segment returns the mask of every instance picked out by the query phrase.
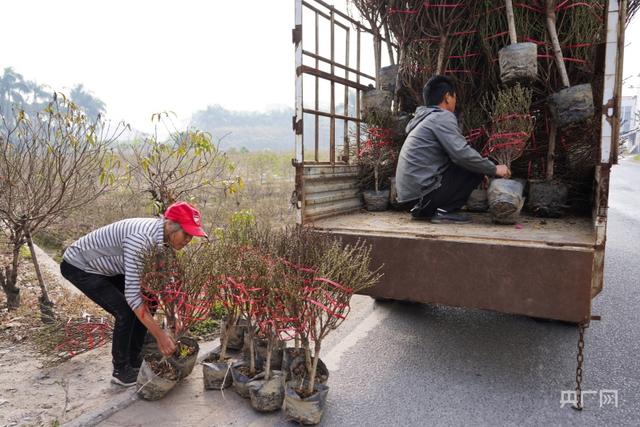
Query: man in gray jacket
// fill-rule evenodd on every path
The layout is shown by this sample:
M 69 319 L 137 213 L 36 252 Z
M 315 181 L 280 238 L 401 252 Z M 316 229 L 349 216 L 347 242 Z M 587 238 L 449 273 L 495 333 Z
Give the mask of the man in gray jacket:
M 427 219 L 434 223 L 469 223 L 472 219 L 467 215 L 456 213 L 465 203 L 471 193 L 481 182 L 485 175 L 510 178 L 511 172 L 506 165 L 496 165 L 469 146 L 461 132 L 455 114 L 456 100 L 455 83 L 447 76 L 434 76 L 426 84 L 423 90 L 424 106 L 419 107 L 406 129 L 408 134 L 400 153 L 396 173 L 397 201 L 407 207 L 413 206 L 411 212 L 413 219 Z

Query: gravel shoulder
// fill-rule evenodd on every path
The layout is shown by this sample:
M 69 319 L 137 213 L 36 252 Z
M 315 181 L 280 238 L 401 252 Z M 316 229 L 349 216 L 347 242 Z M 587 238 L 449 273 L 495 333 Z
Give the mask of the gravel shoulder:
M 34 337 L 41 325 L 38 313 L 37 299 L 39 292 L 30 260 L 21 260 L 20 286 L 23 305 L 15 312 L 9 312 L 5 309 L 0 312 L 0 426 L 59 425 L 93 410 L 124 391 L 121 387 L 110 384 L 111 370 L 110 344 L 106 345 L 76 356 L 59 364 L 52 364 L 49 358 L 42 354 L 34 341 Z M 36 254 L 50 294 L 60 314 L 79 317 L 86 313 L 99 316 L 105 313 L 94 305 L 59 274 L 59 265 L 38 247 Z M 6 305 L 2 299 L 0 307 Z

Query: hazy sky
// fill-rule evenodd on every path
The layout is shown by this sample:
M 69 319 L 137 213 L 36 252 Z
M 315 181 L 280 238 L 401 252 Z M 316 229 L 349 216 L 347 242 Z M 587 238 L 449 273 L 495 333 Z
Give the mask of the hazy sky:
M 276 105 L 294 105 L 294 67 L 291 31 L 294 25 L 293 1 L 288 0 L 182 1 L 112 0 L 104 2 L 81 0 L 47 1 L 22 0 L 2 2 L 3 42 L 0 48 L 0 68 L 11 66 L 27 78 L 59 89 L 82 83 L 107 104 L 108 112 L 112 118 L 126 118 L 136 129 L 149 130 L 151 113 L 167 110 L 175 111 L 182 119 L 210 104 L 220 104 L 229 109 L 260 110 Z
M 101 2 L 82 0 L 21 0 L 2 2 L 3 43 L 0 47 L 0 68 L 11 66 L 27 78 L 60 90 L 81 82 L 107 104 L 109 116 L 114 119 L 125 118 L 136 128 L 147 131 L 151 130 L 150 115 L 155 112 L 173 110 L 185 121 L 195 111 L 213 104 L 220 104 L 229 109 L 246 110 L 260 110 L 279 105 L 294 106 L 294 66 L 291 33 L 294 23 L 294 0 L 184 0 L 180 1 L 116 0 Z M 624 77 L 640 73 L 640 20 L 636 19 L 628 31 Z M 627 81 L 640 88 L 640 77 Z

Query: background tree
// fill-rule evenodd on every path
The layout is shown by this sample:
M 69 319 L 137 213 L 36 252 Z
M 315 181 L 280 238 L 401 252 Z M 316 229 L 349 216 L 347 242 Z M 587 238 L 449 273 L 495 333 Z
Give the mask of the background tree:
M 148 192 L 151 196 L 155 214 L 163 213 L 168 206 L 178 200 L 200 201 L 202 204 L 206 203 L 208 191 L 219 189 L 234 193 L 241 185 L 241 178 L 229 179 L 234 169 L 233 165 L 219 148 L 220 139 L 217 143 L 213 142 L 210 134 L 193 129 L 180 132 L 172 122 L 169 113 L 152 114 L 152 119 L 156 124 L 154 133 L 144 138 L 141 142 L 128 147 L 132 152 L 132 156 L 124 152 L 122 157 L 128 162 L 134 191 Z M 158 136 L 159 127 L 164 129 L 169 135 L 167 140 L 161 141 Z
M 25 82 L 27 90 L 25 94 L 25 103 L 28 107 L 28 111 L 34 113 L 43 109 L 47 106 L 52 97 L 52 93 L 47 90 L 44 86 L 40 85 L 34 81 L 27 81 Z
M 82 84 L 78 84 L 73 87 L 70 93 L 70 97 L 72 102 L 85 112 L 86 115 L 93 119 L 97 119 L 99 115 L 103 115 L 106 111 L 106 106 L 103 101 L 93 95 L 90 91 L 86 90 Z
M 48 105 L 54 93 L 46 86 L 31 80 L 26 80 L 23 75 L 17 72 L 12 67 L 6 67 L 0 77 L 0 114 L 4 114 L 6 121 L 10 118 L 13 111 L 18 111 L 22 110 L 29 113 L 34 114 L 43 110 Z M 97 119 L 99 114 L 104 114 L 106 110 L 105 103 L 90 92 L 82 84 L 78 84 L 70 90 L 70 99 L 78 108 L 93 120 Z
M 0 282 L 6 294 L 9 308 L 14 309 L 20 305 L 19 289 L 16 284 L 20 248 L 26 243 L 29 247 L 41 291 L 40 304 L 44 321 L 53 316 L 52 306 L 38 264 L 31 237 L 33 233 L 43 229 L 99 197 L 115 179 L 114 171 L 117 161 L 110 149 L 112 143 L 126 128 L 121 124 L 114 125 L 87 118 L 75 104 L 62 95 L 55 95 L 43 111 L 32 115 L 22 110 L 15 110 L 15 120 L 0 116 L 0 222 L 8 231 L 12 252 L 12 262 L 1 270 Z
M 14 105 L 18 105 L 21 106 L 25 104 L 25 100 L 24 95 L 29 89 L 22 75 L 18 73 L 10 67 L 4 69 L 3 73 L 0 77 L 0 114 L 7 116 L 12 112 Z

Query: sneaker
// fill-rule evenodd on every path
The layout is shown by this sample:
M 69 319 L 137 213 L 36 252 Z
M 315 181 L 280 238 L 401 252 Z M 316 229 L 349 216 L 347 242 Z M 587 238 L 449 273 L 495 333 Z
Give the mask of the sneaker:
M 124 369 L 120 370 L 114 370 L 112 378 L 111 383 L 126 387 L 132 386 L 136 384 L 138 373 L 138 371 L 128 366 Z
M 467 224 L 472 222 L 472 218 L 470 216 L 462 214 L 451 212 L 451 213 L 441 209 L 437 209 L 436 213 L 430 218 L 430 222 L 436 224 Z

